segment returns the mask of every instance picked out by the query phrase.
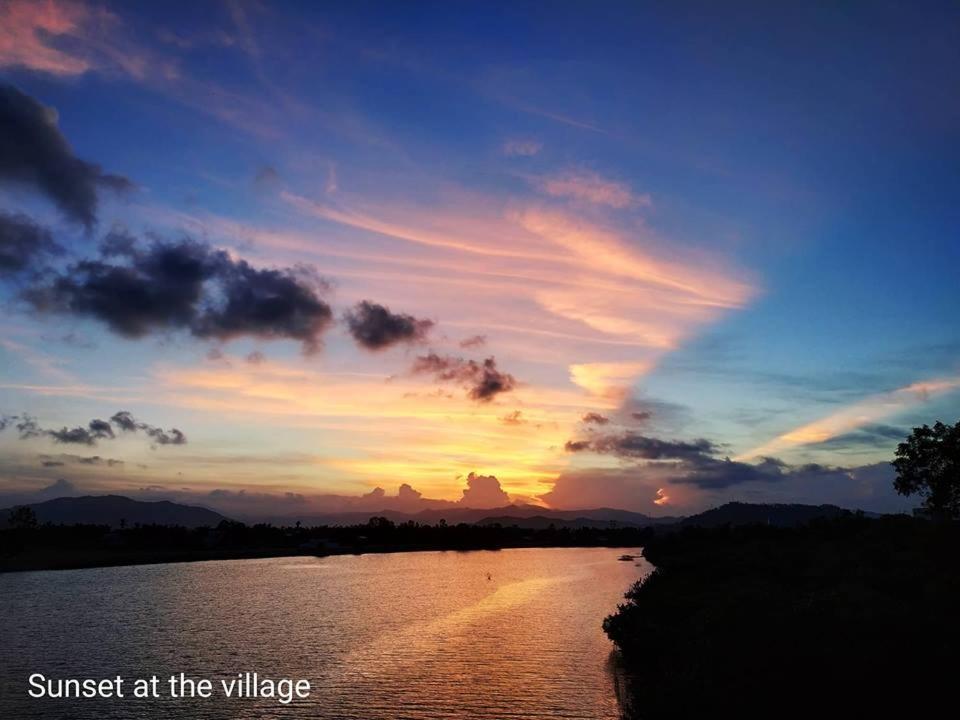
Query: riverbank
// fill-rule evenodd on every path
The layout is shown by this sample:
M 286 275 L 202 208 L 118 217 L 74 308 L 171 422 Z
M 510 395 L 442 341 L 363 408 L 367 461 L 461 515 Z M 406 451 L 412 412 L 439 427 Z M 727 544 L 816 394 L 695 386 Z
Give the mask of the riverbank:
M 437 550 L 495 550 L 512 548 L 589 547 L 637 548 L 651 535 L 651 530 L 635 528 L 563 528 L 527 529 L 515 527 L 468 525 L 422 525 L 413 523 L 395 524 L 381 518 L 374 518 L 368 524 L 342 527 L 286 528 L 263 525 L 248 526 L 227 520 L 215 528 L 190 529 L 164 526 L 145 526 L 119 529 L 95 525 L 46 525 L 33 528 L 0 530 L 0 572 L 73 569 L 214 560 L 409 552 Z
M 633 675 L 634 704 L 644 718 L 731 717 L 838 716 L 847 712 L 885 717 L 893 710 L 915 714 L 922 708 L 950 707 L 960 636 L 956 615 L 960 602 L 960 528 L 901 516 L 878 519 L 846 518 L 790 529 L 759 526 L 737 528 L 695 529 L 649 538 L 643 554 L 658 569 L 627 593 L 627 602 L 603 623 L 606 632 L 620 650 Z

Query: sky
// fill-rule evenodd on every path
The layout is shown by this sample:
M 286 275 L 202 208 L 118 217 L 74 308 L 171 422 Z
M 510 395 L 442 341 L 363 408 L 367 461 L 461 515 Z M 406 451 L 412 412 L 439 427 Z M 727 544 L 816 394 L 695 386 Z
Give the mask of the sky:
M 707 2 L 123 3 L 3 0 L 0 11 L 0 498 L 9 501 L 88 493 L 189 501 L 241 516 L 530 503 L 555 508 L 619 507 L 655 515 L 686 514 L 727 501 L 832 503 L 881 512 L 917 504 L 892 492 L 892 452 L 913 426 L 960 420 L 960 12 L 955 3 L 711 3 Z

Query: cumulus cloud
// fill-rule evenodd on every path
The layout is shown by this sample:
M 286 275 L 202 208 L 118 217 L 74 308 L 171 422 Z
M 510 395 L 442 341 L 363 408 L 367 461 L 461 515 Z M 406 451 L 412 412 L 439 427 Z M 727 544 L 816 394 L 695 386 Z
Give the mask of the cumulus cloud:
M 464 488 L 460 504 L 473 508 L 484 508 L 501 507 L 509 504 L 510 500 L 508 495 L 501 487 L 500 483 L 496 477 L 491 475 L 487 476 L 481 475 L 471 472 L 466 479 L 466 488 Z
M 59 130 L 56 111 L 43 105 L 11 85 L 0 84 L 0 181 L 33 187 L 54 202 L 65 216 L 90 228 L 95 223 L 99 191 L 105 188 L 117 191 L 125 191 L 133 188 L 133 183 L 125 177 L 104 172 L 100 166 L 76 157 L 67 140 Z
M 488 402 L 500 394 L 514 390 L 517 380 L 510 374 L 497 369 L 495 358 L 491 356 L 481 362 L 450 356 L 441 356 L 431 351 L 428 355 L 417 357 L 412 369 L 413 374 L 429 374 L 444 382 L 455 382 L 468 387 L 468 395 L 471 399 L 481 402 Z
M 112 331 L 126 338 L 139 338 L 160 331 L 185 329 L 198 337 L 225 341 L 244 336 L 266 339 L 290 339 L 300 342 L 305 353 L 317 351 L 322 333 L 332 322 L 332 308 L 320 297 L 326 286 L 308 267 L 256 269 L 242 259 L 233 259 L 225 252 L 188 238 L 176 241 L 155 239 L 145 248 L 123 233 L 111 233 L 103 240 L 99 258 L 80 261 L 52 279 L 48 278 L 28 289 L 23 295 L 38 311 L 90 317 L 105 323 Z
M 588 424 L 605 425 L 611 422 L 609 418 L 597 412 L 588 412 L 581 417 L 581 423 Z
M 434 323 L 427 319 L 418 319 L 408 314 L 394 313 L 388 308 L 379 304 L 364 300 L 345 313 L 344 320 L 351 335 L 358 345 L 366 349 L 375 351 L 384 349 L 400 343 L 414 343 L 423 342 Z
M 4 416 L 0 421 L 0 432 L 13 425 L 22 440 L 37 438 L 48 438 L 57 443 L 95 446 L 99 440 L 113 440 L 116 436 L 114 427 L 123 432 L 131 433 L 142 432 L 149 438 L 154 445 L 186 445 L 187 439 L 184 433 L 175 428 L 167 430 L 138 421 L 127 411 L 119 411 L 112 416 L 109 422 L 101 419 L 93 419 L 85 426 L 55 428 L 51 429 L 42 427 L 35 418 L 27 414 L 12 416 Z M 65 462 L 61 459 L 51 462 Z
M 422 493 L 416 490 L 410 485 L 407 483 L 402 483 L 398 489 L 398 499 L 413 501 L 421 499 Z
M 61 250 L 60 246 L 53 240 L 49 230 L 40 226 L 23 214 L 10 214 L 0 211 L 0 274 L 12 274 L 35 269 L 41 260 L 47 258 Z

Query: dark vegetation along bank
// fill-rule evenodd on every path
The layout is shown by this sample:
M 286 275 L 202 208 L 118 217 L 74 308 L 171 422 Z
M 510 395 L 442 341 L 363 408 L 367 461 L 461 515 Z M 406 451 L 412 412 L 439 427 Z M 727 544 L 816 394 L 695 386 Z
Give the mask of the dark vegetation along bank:
M 897 450 L 897 490 L 906 495 L 919 494 L 924 503 L 919 517 L 895 516 L 876 518 L 849 516 L 815 520 L 801 527 L 743 526 L 693 527 L 649 538 L 643 554 L 657 569 L 627 593 L 627 602 L 604 621 L 604 629 L 621 651 L 630 682 L 630 713 L 638 718 L 954 717 L 960 666 L 960 428 L 939 425 L 920 428 Z
M 639 528 L 549 528 L 535 529 L 495 525 L 447 524 L 426 525 L 410 522 L 397 524 L 385 518 L 373 517 L 367 524 L 347 526 L 281 527 L 265 524 L 248 525 L 226 519 L 214 527 L 185 528 L 180 526 L 148 525 L 114 528 L 108 525 L 86 524 L 62 525 L 36 523 L 27 508 L 4 529 L 0 529 L 0 571 L 55 569 L 200 560 L 304 555 L 316 556 L 353 553 L 425 550 L 465 550 L 522 547 L 570 547 L 583 546 L 638 547 L 650 536 L 650 530 Z

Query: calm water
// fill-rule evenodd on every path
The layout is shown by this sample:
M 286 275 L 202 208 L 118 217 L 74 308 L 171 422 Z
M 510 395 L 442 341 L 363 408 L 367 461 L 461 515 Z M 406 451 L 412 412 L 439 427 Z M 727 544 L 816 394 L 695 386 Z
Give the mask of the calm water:
M 647 565 L 616 561 L 622 549 L 519 549 L 494 552 L 439 552 L 212 562 L 0 575 L 0 718 L 160 718 L 191 720 L 206 718 L 498 718 L 617 718 L 619 714 L 610 659 L 612 646 L 599 628 L 603 617 L 613 611 L 627 587 L 647 571 Z M 166 676 L 183 671 L 192 677 L 226 678 L 244 671 L 258 671 L 261 675 L 310 679 L 311 697 L 283 706 L 272 700 L 198 700 L 144 699 L 60 701 L 28 698 L 26 676 L 37 671 L 49 677 Z

